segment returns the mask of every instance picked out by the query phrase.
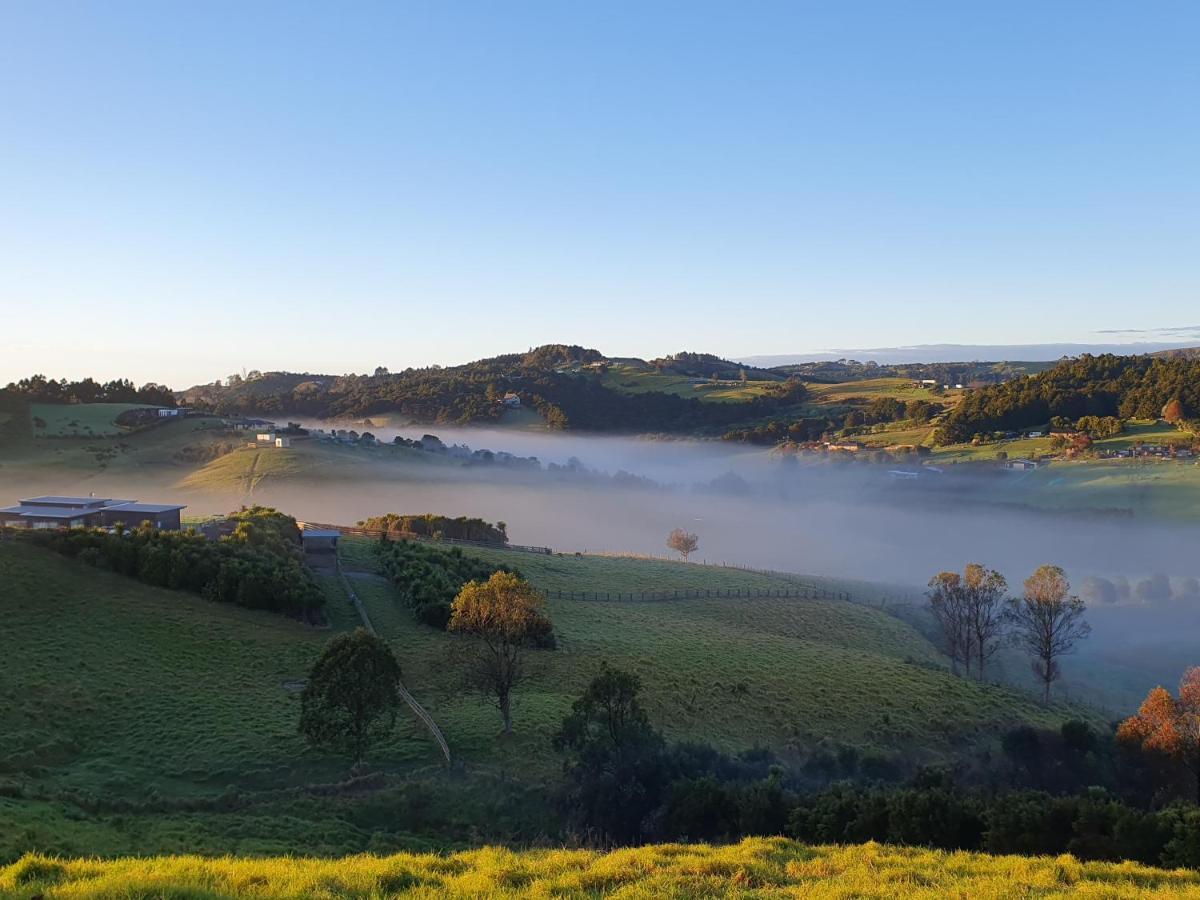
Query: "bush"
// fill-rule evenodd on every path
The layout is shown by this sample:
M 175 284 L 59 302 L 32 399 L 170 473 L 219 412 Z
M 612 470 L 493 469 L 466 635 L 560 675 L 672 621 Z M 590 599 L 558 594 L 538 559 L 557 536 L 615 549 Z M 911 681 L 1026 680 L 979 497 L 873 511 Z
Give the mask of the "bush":
M 402 598 L 412 609 L 417 619 L 427 625 L 444 630 L 449 622 L 451 604 L 465 584 L 473 580 L 486 581 L 496 570 L 520 575 L 509 567 L 492 565 L 466 555 L 459 548 L 445 549 L 409 541 L 382 541 L 377 545 L 382 569 Z

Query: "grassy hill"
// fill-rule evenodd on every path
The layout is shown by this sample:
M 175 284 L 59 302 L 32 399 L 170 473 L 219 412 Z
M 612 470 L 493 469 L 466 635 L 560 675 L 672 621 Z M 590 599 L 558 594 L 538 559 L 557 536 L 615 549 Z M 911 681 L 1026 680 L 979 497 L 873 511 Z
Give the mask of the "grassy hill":
M 921 758 L 936 759 L 1020 721 L 1052 725 L 1069 715 L 1066 709 L 1043 710 L 1021 692 L 969 683 L 946 672 L 936 651 L 907 625 L 874 608 L 843 601 L 763 599 L 643 602 L 550 601 L 561 649 L 535 654 L 532 679 L 516 691 L 514 736 L 500 741 L 498 713 L 464 691 L 445 634 L 417 623 L 384 580 L 365 571 L 353 581 L 377 628 L 399 655 L 406 683 L 439 722 L 463 770 L 444 772 L 435 745 L 415 721 L 404 716 L 393 739 L 372 753 L 371 764 L 387 775 L 363 793 L 345 784 L 346 761 L 308 750 L 296 734 L 298 688 L 332 631 L 146 586 L 13 541 L 0 544 L 0 617 L 5 623 L 5 664 L 0 673 L 0 817 L 15 827 L 0 830 L 0 860 L 31 850 L 106 855 L 135 852 L 342 853 L 534 839 L 555 821 L 548 790 L 561 769 L 548 738 L 604 659 L 642 674 L 649 713 L 670 738 L 703 740 L 733 752 L 761 744 L 796 762 L 818 741 L 852 744 L 880 754 L 907 747 Z M 794 587 L 802 578 L 662 561 L 584 557 L 545 557 L 508 552 L 503 557 L 542 587 L 604 590 Z M 351 629 L 357 623 L 337 582 L 327 579 L 333 630 Z M 361 544 L 347 562 L 367 570 L 370 555 Z
M 488 847 L 447 856 L 429 855 L 357 856 L 344 859 L 207 859 L 194 856 L 114 860 L 63 860 L 30 856 L 0 871 L 0 891 L 9 896 L 84 897 L 294 898 L 303 897 L 376 898 L 399 896 L 444 897 L 593 897 L 611 895 L 632 898 L 729 896 L 838 898 L 1061 897 L 1072 895 L 1112 898 L 1200 896 L 1200 873 L 1184 869 L 1169 871 L 1128 863 L 1080 862 L 1069 856 L 1028 858 L 886 847 L 875 844 L 840 847 L 811 847 L 780 838 L 745 840 L 735 845 L 657 845 L 604 852 L 577 850 L 533 850 L 518 852 Z

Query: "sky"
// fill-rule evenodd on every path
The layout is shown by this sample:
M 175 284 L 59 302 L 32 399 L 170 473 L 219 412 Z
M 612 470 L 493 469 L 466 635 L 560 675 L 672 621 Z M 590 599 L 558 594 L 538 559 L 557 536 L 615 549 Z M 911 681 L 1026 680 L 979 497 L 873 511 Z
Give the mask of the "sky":
M 342 372 L 454 363 L 552 342 L 582 343 L 612 355 L 655 356 L 684 349 L 740 357 L 842 347 L 1200 339 L 1200 4 L 1192 2 L 864 2 L 359 2 L 49 3 L 15 0 L 0 5 L 0 383 L 26 375 L 120 377 L 185 386 L 246 369 Z

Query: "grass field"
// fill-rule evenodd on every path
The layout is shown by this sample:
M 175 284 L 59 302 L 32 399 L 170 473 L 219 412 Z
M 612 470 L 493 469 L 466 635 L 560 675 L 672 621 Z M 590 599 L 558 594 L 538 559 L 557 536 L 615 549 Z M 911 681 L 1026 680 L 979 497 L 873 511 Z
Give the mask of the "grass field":
M 30 407 L 32 433 L 37 437 L 87 437 L 119 435 L 127 430 L 116 424 L 115 419 L 122 413 L 130 409 L 149 408 L 146 404 L 120 403 L 59 404 L 32 403 Z M 41 428 L 35 423 L 39 420 L 46 424 Z
M 808 385 L 811 396 L 815 399 L 829 403 L 842 403 L 851 398 L 859 397 L 871 400 L 883 397 L 894 397 L 901 400 L 919 399 L 932 400 L 950 398 L 953 393 L 941 396 L 936 395 L 928 388 L 915 386 L 911 379 L 899 377 L 884 377 L 829 384 L 812 383 Z
M 628 365 L 612 365 L 601 378 L 601 383 L 608 388 L 626 393 L 662 392 L 688 398 L 696 398 L 718 402 L 743 402 L 766 394 L 779 385 L 780 381 L 759 381 L 733 382 L 725 380 L 714 383 L 694 377 L 669 373 L 660 373 L 652 369 Z
M 923 898 L 1090 897 L 1094 898 L 1200 897 L 1200 873 L 1189 870 L 1166 871 L 1129 863 L 1080 862 L 1070 856 L 1026 858 L 887 847 L 876 844 L 841 847 L 811 847 L 781 838 L 758 838 L 731 845 L 657 845 L 604 852 L 577 850 L 533 850 L 518 852 L 488 847 L 450 855 L 355 856 L 343 859 L 207 859 L 195 856 L 105 861 L 27 857 L 0 872 L 0 891 L 10 896 L 91 897 L 283 898 L 488 897 L 578 897 L 619 896 L 625 898 L 698 897 Z
M 888 752 L 916 745 L 930 759 L 982 740 L 1019 721 L 1052 724 L 1071 714 L 1064 708 L 1042 711 L 1027 694 L 952 678 L 934 649 L 909 626 L 875 609 L 847 602 L 770 599 L 639 602 L 549 601 L 561 649 L 534 653 L 531 678 L 516 691 L 514 736 L 501 740 L 499 714 L 462 687 L 447 635 L 417 623 L 386 582 L 371 574 L 353 579 L 376 627 L 397 652 L 407 685 L 439 722 L 463 770 L 445 774 L 435 745 L 413 718 L 402 717 L 394 737 L 371 753 L 371 764 L 388 775 L 379 793 L 342 797 L 321 787 L 345 779 L 346 761 L 307 749 L 296 734 L 297 687 L 333 631 L 353 628 L 356 621 L 336 581 L 326 578 L 332 629 L 315 629 L 272 615 L 208 603 L 192 595 L 160 590 L 15 542 L 0 543 L 0 617 L 5 629 L 5 662 L 0 671 L 0 817 L 0 861 L 34 850 L 70 854 L 205 852 L 334 854 L 537 838 L 554 819 L 549 790 L 562 769 L 548 739 L 603 659 L 637 672 L 644 678 L 647 709 L 669 737 L 708 741 L 731 752 L 761 744 L 797 761 L 820 740 Z M 538 556 L 509 552 L 503 556 L 543 587 L 590 585 L 594 589 L 794 586 L 799 576 L 772 576 L 663 561 Z

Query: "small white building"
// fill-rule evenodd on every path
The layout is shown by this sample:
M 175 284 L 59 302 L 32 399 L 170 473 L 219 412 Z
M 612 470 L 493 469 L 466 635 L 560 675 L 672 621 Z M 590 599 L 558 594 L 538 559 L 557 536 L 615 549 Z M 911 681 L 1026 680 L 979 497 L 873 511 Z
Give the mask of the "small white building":
M 1005 468 L 1009 470 L 1019 471 L 1032 470 L 1039 468 L 1039 462 L 1027 459 L 1016 459 L 1005 462 Z
M 277 448 L 287 448 L 291 446 L 291 438 L 286 436 L 276 437 L 274 444 Z
M 502 399 L 503 406 L 510 408 L 519 408 L 521 405 L 520 397 L 514 392 L 507 392 Z

